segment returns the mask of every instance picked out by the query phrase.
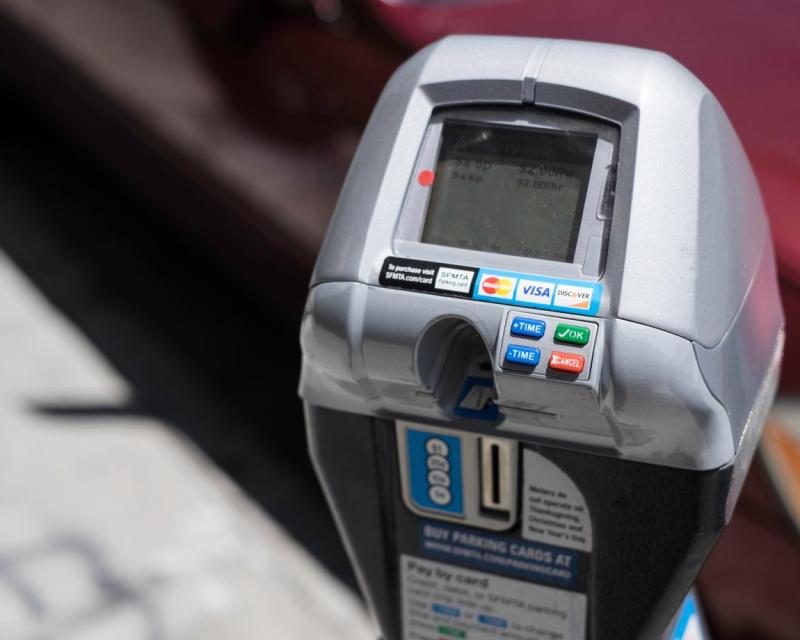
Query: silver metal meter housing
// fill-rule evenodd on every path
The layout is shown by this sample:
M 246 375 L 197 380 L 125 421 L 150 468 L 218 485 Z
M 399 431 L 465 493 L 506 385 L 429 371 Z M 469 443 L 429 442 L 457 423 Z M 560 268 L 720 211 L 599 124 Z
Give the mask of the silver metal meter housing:
M 768 224 L 756 180 L 737 135 L 716 99 L 697 78 L 665 54 L 619 46 L 543 39 L 463 36 L 447 38 L 421 51 L 395 73 L 378 102 L 351 167 L 314 272 L 302 326 L 303 368 L 300 393 L 306 405 L 312 452 L 386 640 L 411 638 L 400 619 L 400 559 L 414 556 L 418 525 L 431 520 L 498 532 L 515 531 L 525 502 L 522 454 L 533 449 L 561 467 L 582 490 L 593 515 L 627 506 L 615 523 L 596 520 L 580 583 L 589 603 L 580 638 L 653 638 L 662 633 L 731 512 L 776 388 L 783 341 L 783 320 Z M 418 424 L 437 442 L 458 434 L 460 482 L 417 499 L 411 449 Z M 635 580 L 642 567 L 603 569 L 603 549 L 621 539 L 625 519 L 648 535 L 651 555 L 666 544 L 676 548 L 671 571 Z M 613 493 L 630 481 L 637 483 L 642 501 L 665 502 L 654 517 Z M 625 580 L 641 612 L 620 623 L 620 600 L 607 594 Z M 507 462 L 490 491 L 483 478 L 500 457 Z M 618 481 L 591 496 L 604 477 Z M 362 525 L 385 531 L 364 533 Z

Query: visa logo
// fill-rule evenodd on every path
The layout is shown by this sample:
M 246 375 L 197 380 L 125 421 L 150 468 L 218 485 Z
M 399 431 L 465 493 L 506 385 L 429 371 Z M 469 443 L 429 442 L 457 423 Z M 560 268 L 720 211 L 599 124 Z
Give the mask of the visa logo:
M 524 279 L 520 279 L 515 300 L 522 302 L 544 305 L 549 305 L 552 299 L 555 285 L 553 283 L 547 282 Z
M 551 296 L 550 287 L 538 286 L 528 285 L 530 286 L 523 287 L 523 294 L 531 296 Z

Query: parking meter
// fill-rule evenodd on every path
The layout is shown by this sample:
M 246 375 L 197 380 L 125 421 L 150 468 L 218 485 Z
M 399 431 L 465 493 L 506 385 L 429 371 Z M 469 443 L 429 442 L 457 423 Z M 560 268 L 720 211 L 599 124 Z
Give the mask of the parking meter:
M 303 370 L 301 384 L 312 456 L 383 640 L 611 640 L 680 637 L 686 616 L 677 614 L 704 560 L 729 519 L 775 391 L 783 342 L 783 321 L 768 225 L 756 181 L 736 134 L 716 99 L 692 74 L 664 54 L 617 46 L 537 39 L 469 36 L 448 38 L 421 51 L 394 74 L 376 107 L 352 164 L 315 270 L 302 325 Z

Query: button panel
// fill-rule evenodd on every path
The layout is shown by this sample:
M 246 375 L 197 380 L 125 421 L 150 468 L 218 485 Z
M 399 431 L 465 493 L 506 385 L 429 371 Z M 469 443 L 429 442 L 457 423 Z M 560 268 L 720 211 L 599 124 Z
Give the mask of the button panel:
M 498 368 L 508 373 L 533 377 L 545 377 L 568 382 L 587 381 L 590 376 L 595 344 L 600 327 L 598 323 L 539 313 L 508 311 L 500 338 L 501 342 L 498 353 Z

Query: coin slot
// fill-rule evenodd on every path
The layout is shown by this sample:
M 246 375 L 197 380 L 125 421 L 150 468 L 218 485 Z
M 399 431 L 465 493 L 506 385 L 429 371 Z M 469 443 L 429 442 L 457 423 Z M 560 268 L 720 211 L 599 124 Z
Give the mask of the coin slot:
M 493 473 L 492 482 L 492 492 L 493 502 L 496 504 L 501 501 L 500 490 L 500 448 L 495 444 L 490 445 L 491 453 L 492 475 Z
M 512 441 L 485 437 L 480 439 L 481 483 L 481 510 L 487 514 L 505 518 L 510 517 L 514 502 L 513 497 L 516 467 L 514 460 L 516 449 Z

